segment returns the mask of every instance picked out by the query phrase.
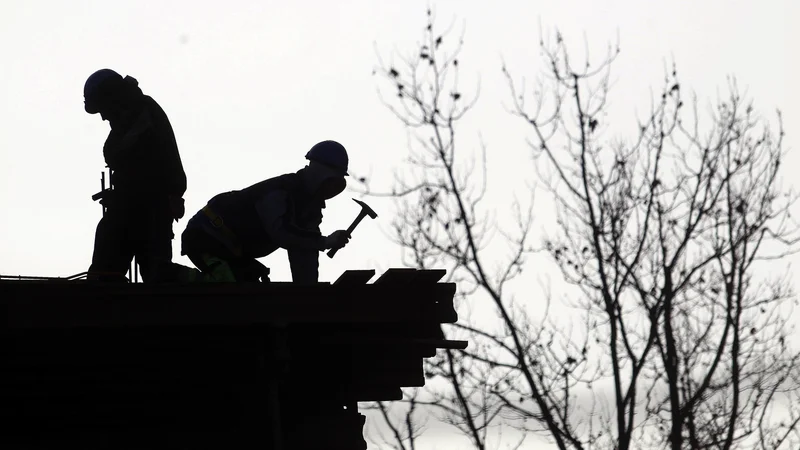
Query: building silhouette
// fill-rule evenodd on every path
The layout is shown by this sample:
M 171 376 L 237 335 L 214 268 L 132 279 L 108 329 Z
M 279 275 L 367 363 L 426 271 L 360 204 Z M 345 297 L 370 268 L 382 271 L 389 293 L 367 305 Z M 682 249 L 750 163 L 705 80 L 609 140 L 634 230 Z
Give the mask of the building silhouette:
M 374 270 L 348 270 L 335 282 L 304 286 L 281 282 L 240 284 L 186 284 L 94 283 L 79 279 L 22 277 L 0 277 L 0 314 L 2 318 L 2 357 L 0 361 L 0 418 L 4 424 L 0 447 L 4 449 L 167 449 L 365 449 L 364 416 L 358 413 L 357 402 L 401 399 L 401 387 L 424 386 L 423 359 L 434 356 L 438 348 L 465 349 L 467 342 L 444 339 L 440 324 L 458 320 L 453 305 L 456 284 L 439 282 L 445 270 L 390 269 L 370 284 Z

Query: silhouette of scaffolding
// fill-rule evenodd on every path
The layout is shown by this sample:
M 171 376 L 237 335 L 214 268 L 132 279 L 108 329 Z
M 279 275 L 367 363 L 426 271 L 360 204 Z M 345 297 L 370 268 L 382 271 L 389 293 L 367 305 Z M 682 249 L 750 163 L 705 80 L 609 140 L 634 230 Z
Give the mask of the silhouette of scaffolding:
M 468 342 L 445 339 L 440 325 L 458 320 L 453 305 L 456 285 L 440 282 L 445 270 L 390 269 L 371 284 L 375 271 L 347 271 L 335 282 L 304 286 L 281 282 L 242 284 L 230 283 L 171 285 L 103 283 L 63 279 L 0 279 L 0 310 L 5 312 L 2 334 L 4 353 L 0 366 L 5 382 L 0 385 L 0 417 L 7 431 L 0 438 L 0 449 L 84 448 L 153 448 L 366 449 L 362 433 L 366 418 L 358 413 L 357 402 L 401 400 L 401 387 L 424 386 L 423 359 L 433 357 L 438 349 L 465 349 Z

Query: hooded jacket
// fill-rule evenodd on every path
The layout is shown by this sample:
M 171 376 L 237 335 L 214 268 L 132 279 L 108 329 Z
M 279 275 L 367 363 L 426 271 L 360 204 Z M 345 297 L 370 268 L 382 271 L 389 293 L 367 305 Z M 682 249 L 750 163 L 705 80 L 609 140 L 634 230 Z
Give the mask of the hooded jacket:
M 151 97 L 144 95 L 134 79 L 126 78 L 126 100 L 133 105 L 134 116 L 121 123 L 112 123 L 112 129 L 104 145 L 103 151 L 105 160 L 112 173 L 112 180 L 116 196 L 127 204 L 152 205 L 165 204 L 169 196 L 182 197 L 186 189 L 187 180 L 182 164 L 173 130 L 167 116 L 161 107 Z

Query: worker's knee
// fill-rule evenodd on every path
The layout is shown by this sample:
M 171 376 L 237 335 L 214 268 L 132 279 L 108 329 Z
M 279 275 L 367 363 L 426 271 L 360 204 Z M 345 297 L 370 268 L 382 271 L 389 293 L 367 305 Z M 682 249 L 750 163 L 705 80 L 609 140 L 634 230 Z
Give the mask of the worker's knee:
M 175 283 L 220 282 L 235 282 L 237 280 L 228 262 L 220 258 L 205 254 L 201 255 L 192 255 L 191 261 L 202 270 L 171 262 L 158 262 L 142 265 L 143 280 L 146 282 L 167 283 L 171 282 Z
M 203 281 L 203 273 L 196 269 L 171 262 L 159 262 L 148 268 L 146 274 L 144 265 L 142 269 L 143 281 L 150 283 L 190 283 Z
M 201 257 L 202 261 L 205 266 L 204 273 L 208 282 L 233 282 L 237 281 L 236 277 L 229 263 L 223 259 L 213 256 L 204 253 Z

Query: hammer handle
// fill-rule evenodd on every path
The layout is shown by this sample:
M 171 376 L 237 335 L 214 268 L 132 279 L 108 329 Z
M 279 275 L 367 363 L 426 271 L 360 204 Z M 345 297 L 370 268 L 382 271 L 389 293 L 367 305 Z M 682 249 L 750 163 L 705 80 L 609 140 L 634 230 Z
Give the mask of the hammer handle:
M 365 216 L 366 214 L 363 210 L 351 224 L 346 231 L 349 237 L 356 227 Z M 327 252 L 328 257 L 331 258 L 335 255 L 339 248 L 335 249 L 332 249 Z
M 362 212 L 357 217 L 346 230 L 348 235 L 349 237 L 356 227 L 360 222 L 366 215 L 366 213 Z

